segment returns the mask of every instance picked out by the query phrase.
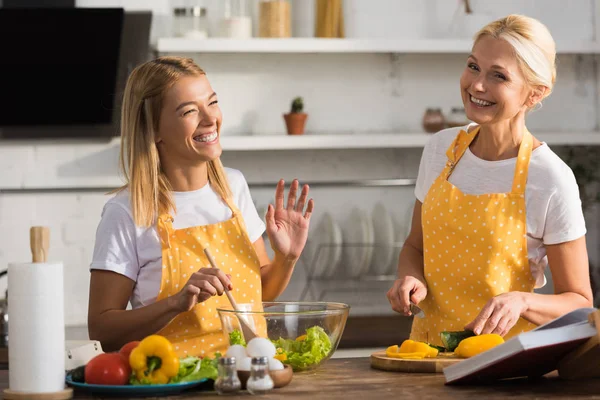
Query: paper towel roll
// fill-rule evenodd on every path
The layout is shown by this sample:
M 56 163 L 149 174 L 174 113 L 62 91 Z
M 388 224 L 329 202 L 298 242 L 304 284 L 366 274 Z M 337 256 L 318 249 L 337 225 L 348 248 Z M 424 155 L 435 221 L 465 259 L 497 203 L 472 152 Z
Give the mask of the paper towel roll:
M 8 303 L 10 319 L 9 330 L 9 386 L 12 391 L 40 393 L 57 392 L 65 389 L 65 345 L 63 267 L 62 263 L 22 263 L 20 264 L 9 264 L 8 275 Z

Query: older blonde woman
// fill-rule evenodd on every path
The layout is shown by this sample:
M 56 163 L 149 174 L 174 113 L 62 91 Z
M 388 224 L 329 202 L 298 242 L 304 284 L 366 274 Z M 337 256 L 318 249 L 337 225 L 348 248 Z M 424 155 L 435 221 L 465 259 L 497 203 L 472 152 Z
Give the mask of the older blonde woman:
M 88 321 L 90 338 L 99 340 L 105 350 L 113 350 L 128 342 L 159 332 L 170 340 L 180 355 L 208 355 L 227 349 L 216 307 L 230 305 L 222 293 L 228 287 L 240 303 L 259 303 L 276 298 L 286 287 L 306 242 L 313 202 L 307 199 L 309 188 L 305 185 L 297 199 L 298 181 L 292 182 L 286 206 L 284 203 L 284 182 L 280 181 L 276 189 L 275 206 L 269 204 L 266 229 L 275 254 L 274 260 L 269 260 L 262 237 L 265 228 L 254 207 L 246 181 L 240 171 L 224 168 L 221 163 L 220 131 L 222 116 L 217 97 L 203 70 L 190 59 L 164 56 L 139 66 L 131 73 L 126 86 L 122 111 L 122 167 L 128 183 L 105 205 L 97 231 L 92 263 Z M 220 269 L 212 269 L 202 250 L 209 247 Z M 133 309 L 125 310 L 129 300 Z
M 586 231 L 577 184 L 569 167 L 545 144 L 536 139 L 526 127 L 526 115 L 551 93 L 556 77 L 554 41 L 546 27 L 537 20 L 519 15 L 511 15 L 489 24 L 477 34 L 460 79 L 460 90 L 467 116 L 473 123 L 460 128 L 443 130 L 432 137 L 423 152 L 415 193 L 417 197 L 410 234 L 400 254 L 397 279 L 387 295 L 394 311 L 410 315 L 410 301 L 420 304 L 427 317 L 413 321 L 411 337 L 440 345 L 440 331 L 469 329 L 477 333 L 497 333 L 508 338 L 544 323 L 576 308 L 591 306 L 592 302 L 585 238 Z M 534 289 L 545 284 L 544 271 L 547 264 L 551 268 L 555 294 L 546 295 L 533 293 Z

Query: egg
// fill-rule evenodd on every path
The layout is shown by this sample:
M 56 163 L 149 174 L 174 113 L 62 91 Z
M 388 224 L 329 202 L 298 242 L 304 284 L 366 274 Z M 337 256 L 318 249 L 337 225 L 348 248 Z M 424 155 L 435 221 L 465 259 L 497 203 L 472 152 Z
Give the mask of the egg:
M 282 362 L 276 359 L 272 358 L 270 358 L 269 361 L 269 370 L 275 371 L 278 370 L 283 370 L 284 368 L 284 366 Z
M 238 361 L 244 358 L 248 357 L 246 350 L 242 345 L 233 345 L 228 348 L 228 349 L 226 353 L 226 357 L 235 357 L 236 361 Z
M 237 360 L 236 365 L 237 370 L 244 371 L 250 371 L 251 367 L 251 358 L 249 357 L 245 357 Z
M 253 357 L 263 357 L 273 358 L 276 353 L 276 349 L 273 343 L 269 339 L 257 337 L 251 340 L 247 345 L 246 349 L 248 356 Z

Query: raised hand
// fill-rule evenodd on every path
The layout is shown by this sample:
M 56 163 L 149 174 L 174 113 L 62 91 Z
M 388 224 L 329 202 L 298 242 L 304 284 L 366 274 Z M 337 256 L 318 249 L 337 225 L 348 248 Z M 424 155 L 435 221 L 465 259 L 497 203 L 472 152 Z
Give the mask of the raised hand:
M 281 179 L 277 185 L 275 197 L 275 206 L 269 204 L 266 216 L 267 228 L 268 235 L 271 245 L 277 256 L 285 258 L 289 260 L 297 260 L 302 252 L 307 240 L 311 214 L 314 208 L 314 201 L 311 199 L 306 203 L 309 191 L 308 185 L 304 185 L 301 192 L 300 197 L 296 199 L 299 186 L 298 180 L 294 180 L 290 188 L 288 195 L 287 205 L 284 208 L 284 194 L 285 182 Z M 306 212 L 304 210 L 306 204 Z

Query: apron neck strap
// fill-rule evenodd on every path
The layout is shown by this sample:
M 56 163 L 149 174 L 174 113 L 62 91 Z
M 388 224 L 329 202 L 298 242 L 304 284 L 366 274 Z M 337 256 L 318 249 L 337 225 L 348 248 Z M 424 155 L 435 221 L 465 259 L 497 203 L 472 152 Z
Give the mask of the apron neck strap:
M 511 193 L 524 194 L 528 175 L 529 166 L 533 145 L 533 137 L 526 128 L 519 148 Z M 445 169 L 446 180 L 449 178 L 454 168 L 458 162 L 479 132 L 480 128 L 479 126 L 470 133 L 462 129 L 447 150 L 446 154 L 448 159 Z
M 479 126 L 469 133 L 465 130 L 461 130 L 447 150 L 446 154 L 448 159 L 445 170 L 446 170 L 446 179 L 448 179 L 454 168 L 469 146 L 475 138 L 479 132 L 480 128 Z

